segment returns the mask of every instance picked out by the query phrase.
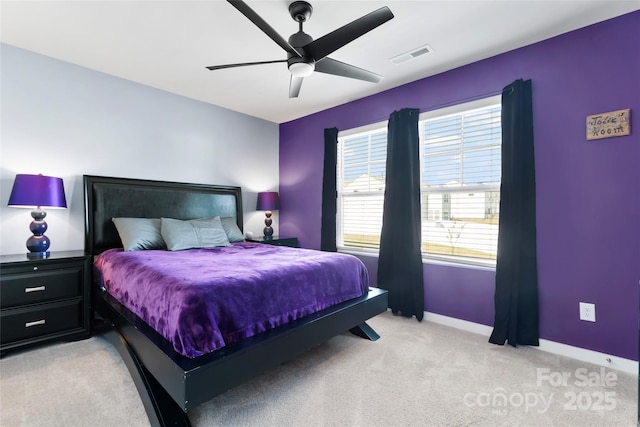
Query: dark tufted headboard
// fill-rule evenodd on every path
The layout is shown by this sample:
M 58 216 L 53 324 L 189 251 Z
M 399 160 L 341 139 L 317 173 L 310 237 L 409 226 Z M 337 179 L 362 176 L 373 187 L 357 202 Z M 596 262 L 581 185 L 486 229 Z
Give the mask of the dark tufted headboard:
M 161 218 L 191 219 L 218 216 L 235 218 L 239 228 L 243 229 L 241 187 L 169 182 L 84 175 L 83 179 L 84 187 L 85 227 L 85 252 L 95 255 L 108 249 L 123 246 L 111 218 L 118 217 Z

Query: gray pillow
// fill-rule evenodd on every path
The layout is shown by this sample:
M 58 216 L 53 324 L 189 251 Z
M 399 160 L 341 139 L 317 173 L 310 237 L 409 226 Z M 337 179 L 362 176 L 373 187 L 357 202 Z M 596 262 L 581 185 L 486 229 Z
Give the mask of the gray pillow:
M 158 218 L 111 218 L 115 225 L 121 240 L 125 251 L 132 251 L 150 249 L 165 249 L 166 245 L 161 235 L 161 220 Z
M 194 248 L 202 248 L 226 246 L 231 246 L 219 217 L 212 218 L 208 218 L 188 220 L 180 220 L 168 218 L 161 218 L 161 234 L 169 250 L 173 251 Z
M 220 219 L 225 232 L 228 238 L 229 242 L 238 242 L 245 241 L 242 231 L 239 228 L 234 218 L 230 217 L 221 217 Z

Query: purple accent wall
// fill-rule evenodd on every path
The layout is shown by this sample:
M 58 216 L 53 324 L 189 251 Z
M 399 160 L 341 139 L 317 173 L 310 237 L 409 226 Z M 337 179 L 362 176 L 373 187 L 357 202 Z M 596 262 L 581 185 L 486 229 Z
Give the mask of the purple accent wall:
M 319 249 L 324 128 L 333 127 L 343 130 L 387 119 L 394 110 L 409 106 L 425 111 L 499 93 L 504 86 L 519 78 L 532 79 L 536 167 L 540 330 L 541 338 L 638 361 L 638 330 L 640 259 L 640 11 L 632 13 L 418 81 L 280 125 L 280 193 L 283 208 L 280 212 L 280 234 L 297 236 L 302 246 Z M 427 311 L 488 325 L 493 325 L 493 300 L 495 272 L 491 270 L 425 263 L 425 306 Z M 586 142 L 585 116 L 631 107 L 632 135 Z M 595 302 L 597 323 L 579 321 L 579 302 Z M 375 284 L 377 257 L 363 257 Z

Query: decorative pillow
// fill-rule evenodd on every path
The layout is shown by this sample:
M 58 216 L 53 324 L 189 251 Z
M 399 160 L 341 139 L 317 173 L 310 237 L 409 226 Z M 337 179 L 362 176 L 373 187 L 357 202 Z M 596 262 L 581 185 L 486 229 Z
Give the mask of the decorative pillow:
M 132 251 L 150 249 L 165 249 L 166 245 L 161 235 L 161 220 L 158 218 L 111 218 L 115 225 L 121 240 L 125 251 Z
M 228 238 L 229 242 L 240 242 L 245 240 L 243 235 L 237 224 L 235 219 L 231 217 L 221 217 L 220 219 L 225 232 Z
M 168 218 L 161 218 L 161 234 L 169 250 L 174 251 L 193 248 L 201 248 L 225 246 L 231 246 L 219 217 L 212 218 L 208 218 L 188 220 L 180 220 Z

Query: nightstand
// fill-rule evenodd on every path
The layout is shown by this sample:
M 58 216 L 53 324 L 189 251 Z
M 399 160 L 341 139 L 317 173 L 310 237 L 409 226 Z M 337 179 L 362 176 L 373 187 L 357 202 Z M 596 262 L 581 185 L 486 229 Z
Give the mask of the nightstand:
M 299 247 L 298 239 L 295 237 L 284 237 L 274 236 L 270 239 L 265 239 L 263 235 L 259 237 L 249 238 L 245 239 L 249 242 L 252 242 L 268 244 L 278 246 Z
M 8 351 L 56 340 L 76 340 L 90 337 L 90 257 L 82 251 L 66 251 L 52 253 L 47 259 L 28 259 L 26 254 L 0 256 L 0 354 L 4 355 Z

